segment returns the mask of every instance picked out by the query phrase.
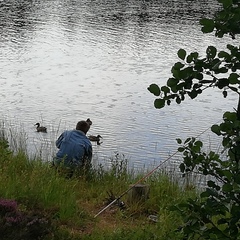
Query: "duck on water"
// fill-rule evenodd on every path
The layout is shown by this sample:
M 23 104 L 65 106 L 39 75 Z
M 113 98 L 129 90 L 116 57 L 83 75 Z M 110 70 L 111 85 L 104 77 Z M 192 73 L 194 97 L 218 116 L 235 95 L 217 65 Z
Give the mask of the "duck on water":
M 36 128 L 37 132 L 42 132 L 47 133 L 47 128 L 43 126 L 40 126 L 40 123 L 36 123 L 35 126 L 38 126 Z M 91 127 L 92 124 L 92 122 L 89 117 L 86 121 Z
M 103 138 L 99 135 L 95 136 L 94 135 L 90 135 L 89 137 L 88 135 L 88 139 L 91 141 L 97 142 L 97 145 L 99 145 L 103 142 L 100 142 L 100 138 Z
M 47 128 L 39 125 L 41 124 L 39 123 L 34 124 L 38 127 L 36 127 L 37 132 L 42 132 L 47 133 Z

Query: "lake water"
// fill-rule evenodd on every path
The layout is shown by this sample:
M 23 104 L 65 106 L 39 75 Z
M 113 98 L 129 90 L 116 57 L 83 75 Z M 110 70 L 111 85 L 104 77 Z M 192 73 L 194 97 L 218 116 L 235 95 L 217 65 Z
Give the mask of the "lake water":
M 164 0 L 144 1 L 130 0 L 126 1 L 98 0 L 93 1 L 55 0 L 44 1 L 40 0 L 5 0 L 0 2 L 0 70 L 0 115 L 4 122 L 4 127 L 12 136 L 19 137 L 23 132 L 29 154 L 40 155 L 47 160 L 51 159 L 56 151 L 54 143 L 61 132 L 66 129 L 73 129 L 78 121 L 89 118 L 94 122 L 88 134 L 96 135 L 100 134 L 103 138 L 103 142 L 100 146 L 93 143 L 94 155 L 93 162 L 108 164 L 111 157 L 118 153 L 128 159 L 131 166 L 138 168 L 157 166 L 175 152 L 177 147 L 175 138 L 184 138 L 196 135 L 206 130 L 200 137 L 211 150 L 216 150 L 220 143 L 207 128 L 217 122 L 221 121 L 223 112 L 227 110 L 233 110 L 237 103 L 237 96 L 232 95 L 225 100 L 218 91 L 207 91 L 195 100 L 187 100 L 180 105 L 174 104 L 158 111 L 153 105 L 154 97 L 147 89 L 151 83 L 163 85 L 170 76 L 171 67 L 177 60 L 177 49 L 184 48 L 188 51 L 199 51 L 202 55 L 208 45 L 223 47 L 231 40 L 229 38 L 217 39 L 211 34 L 205 35 L 201 33 L 198 18 L 210 16 L 217 8 L 216 1 Z M 37 121 L 48 128 L 48 134 L 37 133 L 34 125 Z

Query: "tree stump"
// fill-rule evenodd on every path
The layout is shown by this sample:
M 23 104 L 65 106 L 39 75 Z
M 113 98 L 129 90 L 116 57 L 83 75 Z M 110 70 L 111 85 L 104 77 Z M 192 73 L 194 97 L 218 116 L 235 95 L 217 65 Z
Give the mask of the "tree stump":
M 130 185 L 131 189 L 128 193 L 128 201 L 131 202 L 142 202 L 146 201 L 149 197 L 149 185 L 141 184 L 137 184 L 135 185 Z

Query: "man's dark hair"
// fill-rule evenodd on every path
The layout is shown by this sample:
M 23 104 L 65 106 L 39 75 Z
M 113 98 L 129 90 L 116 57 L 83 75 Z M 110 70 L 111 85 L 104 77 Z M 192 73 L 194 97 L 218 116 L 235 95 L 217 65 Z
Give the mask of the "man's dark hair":
M 90 125 L 85 121 L 79 121 L 76 126 L 76 130 L 80 130 L 84 132 L 86 134 L 88 131 L 90 127 Z

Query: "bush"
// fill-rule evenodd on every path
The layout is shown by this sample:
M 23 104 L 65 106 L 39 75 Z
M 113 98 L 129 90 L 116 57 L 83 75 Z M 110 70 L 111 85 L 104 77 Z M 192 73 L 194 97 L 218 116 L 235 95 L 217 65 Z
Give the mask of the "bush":
M 21 240 L 43 239 L 46 235 L 50 233 L 52 228 L 51 223 L 47 218 L 39 214 L 31 212 L 20 211 L 17 203 L 15 200 L 7 199 L 0 199 L 0 233 L 1 239 L 6 240 Z

